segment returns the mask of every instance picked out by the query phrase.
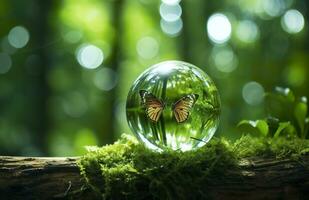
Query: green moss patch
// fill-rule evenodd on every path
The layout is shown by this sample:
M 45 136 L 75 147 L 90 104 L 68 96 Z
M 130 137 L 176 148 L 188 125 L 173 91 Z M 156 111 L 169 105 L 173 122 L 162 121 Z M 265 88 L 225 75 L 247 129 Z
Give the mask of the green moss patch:
M 92 147 L 88 154 L 82 157 L 79 164 L 82 173 L 89 187 L 95 191 L 104 199 L 194 199 L 207 198 L 207 188 L 210 182 L 212 183 L 222 181 L 226 175 L 227 169 L 236 171 L 239 169 L 238 164 L 239 160 L 243 158 L 256 156 L 263 157 L 291 158 L 298 159 L 301 155 L 309 152 L 309 141 L 295 138 L 291 139 L 287 139 L 281 138 L 277 139 L 261 138 L 256 138 L 245 136 L 234 142 L 230 142 L 224 139 L 213 139 L 203 147 L 197 150 L 188 152 L 166 151 L 160 153 L 151 151 L 138 142 L 131 136 L 127 135 L 123 135 L 119 141 L 112 145 L 105 146 L 100 148 Z

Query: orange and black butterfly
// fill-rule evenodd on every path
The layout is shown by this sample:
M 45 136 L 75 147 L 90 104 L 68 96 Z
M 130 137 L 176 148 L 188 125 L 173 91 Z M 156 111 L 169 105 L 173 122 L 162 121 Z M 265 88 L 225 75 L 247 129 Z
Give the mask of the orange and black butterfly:
M 187 120 L 189 116 L 190 111 L 193 106 L 197 100 L 199 96 L 200 95 L 194 94 L 188 94 L 190 95 L 186 95 L 177 101 L 172 105 L 172 109 L 176 120 L 178 123 L 181 123 Z
M 165 106 L 162 100 L 161 100 L 156 97 L 151 93 L 145 90 L 140 90 L 139 93 L 141 97 L 142 101 L 143 104 L 145 108 L 146 114 L 150 120 L 155 121 L 153 122 L 158 122 L 158 121 Z
M 165 106 L 164 102 L 151 93 L 145 90 L 140 90 L 140 94 L 142 101 L 143 105 L 144 105 L 147 117 L 154 122 L 158 122 L 159 119 L 163 111 Z M 172 106 L 173 113 L 177 122 L 181 123 L 187 120 L 191 109 L 195 103 L 199 96 L 196 94 L 190 94 L 184 96 L 174 103 Z

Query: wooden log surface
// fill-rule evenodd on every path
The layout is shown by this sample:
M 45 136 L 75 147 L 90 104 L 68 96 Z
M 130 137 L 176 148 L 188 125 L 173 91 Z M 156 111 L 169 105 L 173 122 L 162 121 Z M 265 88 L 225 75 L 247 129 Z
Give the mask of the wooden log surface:
M 70 198 L 75 199 L 91 199 L 98 198 L 94 193 L 85 187 L 85 183 L 80 174 L 79 169 L 76 163 L 77 157 L 68 158 L 58 157 L 14 157 L 0 156 L 0 199 L 66 199 Z M 309 155 L 307 155 L 297 161 L 289 159 L 266 159 L 258 158 L 244 159 L 239 162 L 239 171 L 227 170 L 228 175 L 223 179 L 215 181 L 206 188 L 213 199 L 309 199 Z

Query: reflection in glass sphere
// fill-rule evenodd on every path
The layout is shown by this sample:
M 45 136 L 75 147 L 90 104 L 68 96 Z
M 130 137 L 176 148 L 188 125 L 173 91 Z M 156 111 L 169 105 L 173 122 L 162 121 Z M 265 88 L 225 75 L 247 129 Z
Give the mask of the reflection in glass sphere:
M 220 101 L 218 91 L 210 77 L 198 68 L 191 64 L 179 61 L 167 61 L 155 65 L 141 74 L 134 83 L 129 92 L 127 99 L 126 109 L 127 119 L 129 126 L 138 139 L 144 143 L 149 148 L 156 150 L 169 149 L 185 151 L 195 149 L 204 145 L 210 140 L 218 127 L 220 110 Z

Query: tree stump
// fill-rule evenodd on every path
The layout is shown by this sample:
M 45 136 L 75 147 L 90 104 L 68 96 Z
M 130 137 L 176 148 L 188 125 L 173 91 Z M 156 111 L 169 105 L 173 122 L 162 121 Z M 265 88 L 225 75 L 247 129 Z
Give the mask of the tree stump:
M 0 159 L 0 199 L 12 199 L 16 200 L 21 199 L 66 199 L 70 198 L 75 199 L 97 199 L 101 197 L 86 187 L 84 178 L 80 174 L 79 168 L 76 163 L 79 157 L 12 157 L 2 156 Z M 239 163 L 239 170 L 235 171 L 229 170 L 227 172 L 228 176 L 223 180 L 219 180 L 210 185 L 207 189 L 210 195 L 214 199 L 304 199 L 308 198 L 309 192 L 309 155 L 305 155 L 301 159 L 297 161 L 289 159 L 253 158 L 242 159 Z

